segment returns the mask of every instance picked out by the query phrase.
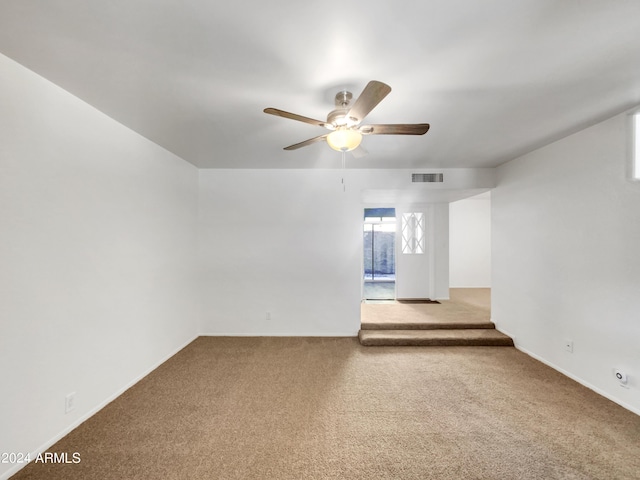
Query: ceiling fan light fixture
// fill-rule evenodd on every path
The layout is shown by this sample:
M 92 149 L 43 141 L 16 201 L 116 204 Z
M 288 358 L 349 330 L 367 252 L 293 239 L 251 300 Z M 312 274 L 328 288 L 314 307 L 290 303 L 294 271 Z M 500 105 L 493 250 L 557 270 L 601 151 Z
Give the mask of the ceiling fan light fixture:
M 358 149 L 362 139 L 362 135 L 424 135 L 429 129 L 429 124 L 425 123 L 417 124 L 387 124 L 361 125 L 365 117 L 391 92 L 391 87 L 381 82 L 372 80 L 366 86 L 353 105 L 351 106 L 352 94 L 345 90 L 338 92 L 335 98 L 336 108 L 329 113 L 326 121 L 322 121 L 270 107 L 263 110 L 266 113 L 322 127 L 332 132 L 324 135 L 320 135 L 283 148 L 288 151 L 295 150 L 325 140 L 333 150 L 344 152 Z M 364 149 L 360 149 L 355 154 L 362 153 Z
M 329 134 L 326 138 L 327 142 L 332 149 L 343 152 L 353 150 L 359 146 L 362 140 L 362 136 L 358 131 L 350 129 L 337 129 Z

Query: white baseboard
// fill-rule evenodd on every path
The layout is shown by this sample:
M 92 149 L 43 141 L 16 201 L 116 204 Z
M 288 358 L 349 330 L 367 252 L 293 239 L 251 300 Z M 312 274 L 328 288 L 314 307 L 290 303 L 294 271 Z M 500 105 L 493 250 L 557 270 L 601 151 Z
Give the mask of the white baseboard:
M 492 287 L 488 286 L 479 286 L 476 285 L 472 286 L 451 286 L 448 288 L 453 289 L 489 289 Z
M 595 386 L 583 379 L 560 367 L 551 362 L 519 345 L 514 336 L 503 330 L 496 328 L 496 329 L 509 336 L 514 340 L 515 348 L 529 356 L 552 368 L 582 385 L 617 404 L 630 411 L 640 416 L 640 409 L 628 404 L 611 394 Z
M 139 375 L 125 386 L 117 391 L 88 412 L 74 421 L 74 422 L 30 453 L 30 458 L 35 459 L 41 453 L 43 453 L 54 444 L 95 414 L 145 377 L 184 348 L 195 340 L 199 336 L 195 336 L 189 340 Z M 0 480 L 7 480 L 28 464 L 15 464 L 14 466 L 0 475 Z
M 256 332 L 245 333 L 222 332 L 202 333 L 198 336 L 213 337 L 358 337 L 358 331 L 354 332 L 343 332 L 331 332 L 327 333 L 309 332 Z

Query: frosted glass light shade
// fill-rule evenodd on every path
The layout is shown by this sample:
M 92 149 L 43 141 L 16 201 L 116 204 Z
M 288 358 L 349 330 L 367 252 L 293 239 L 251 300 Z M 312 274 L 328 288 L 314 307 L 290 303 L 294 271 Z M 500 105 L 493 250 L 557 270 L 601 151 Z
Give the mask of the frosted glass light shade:
M 330 147 L 338 151 L 350 151 L 356 148 L 361 144 L 362 136 L 358 131 L 347 129 L 338 129 L 329 134 L 326 139 Z

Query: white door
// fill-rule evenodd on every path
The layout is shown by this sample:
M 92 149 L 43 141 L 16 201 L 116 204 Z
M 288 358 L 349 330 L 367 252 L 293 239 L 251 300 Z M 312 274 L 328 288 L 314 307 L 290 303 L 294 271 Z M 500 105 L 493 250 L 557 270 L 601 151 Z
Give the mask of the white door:
M 418 299 L 431 298 L 432 294 L 430 262 L 431 244 L 432 212 L 429 206 L 396 207 L 397 226 L 396 231 L 396 298 L 401 299 Z

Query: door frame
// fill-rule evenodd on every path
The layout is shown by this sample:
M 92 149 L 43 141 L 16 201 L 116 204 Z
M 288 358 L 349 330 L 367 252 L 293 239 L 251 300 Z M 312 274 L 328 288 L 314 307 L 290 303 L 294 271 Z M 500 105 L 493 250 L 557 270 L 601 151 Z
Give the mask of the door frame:
M 372 232 L 372 239 L 376 225 L 394 225 L 394 243 L 393 247 L 394 251 L 394 277 L 393 282 L 394 286 L 392 299 L 395 300 L 397 292 L 396 279 L 397 281 L 397 266 L 398 244 L 398 235 L 397 237 L 398 224 L 397 213 L 394 206 L 387 205 L 381 206 L 363 206 L 363 214 L 361 226 L 361 232 L 364 233 L 363 225 L 372 225 L 371 234 Z M 376 222 L 367 222 L 365 215 L 367 209 L 377 209 L 375 208 L 386 209 L 394 209 L 394 217 L 386 217 L 395 219 L 392 221 L 385 222 L 381 220 Z M 365 284 L 367 281 L 365 277 L 365 255 L 364 234 L 361 243 L 361 297 L 361 301 L 366 300 L 365 295 Z M 375 276 L 372 271 L 372 282 L 376 282 L 373 278 Z

